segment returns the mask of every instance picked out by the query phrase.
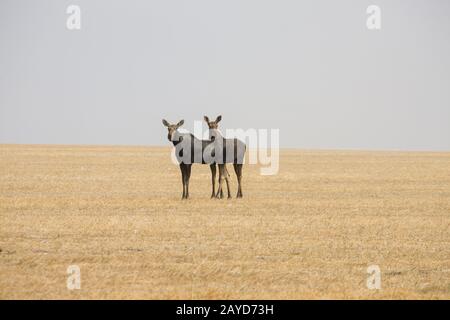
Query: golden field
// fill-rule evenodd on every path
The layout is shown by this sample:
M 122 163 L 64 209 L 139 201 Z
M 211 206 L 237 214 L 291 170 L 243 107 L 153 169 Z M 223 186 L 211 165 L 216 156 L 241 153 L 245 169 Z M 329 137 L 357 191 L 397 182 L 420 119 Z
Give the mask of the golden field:
M 356 299 L 450 299 L 450 153 L 281 150 L 279 174 L 272 176 L 261 176 L 257 165 L 245 165 L 243 173 L 243 199 L 235 199 L 237 187 L 236 177 L 230 165 L 233 200 L 210 199 L 210 172 L 208 166 L 194 165 L 190 185 L 190 200 L 181 201 L 182 186 L 179 168 L 170 161 L 170 147 L 56 146 L 0 145 L 0 299 L 88 299 L 92 298 L 133 299 L 322 299 L 333 298 Z M 69 290 L 66 285 L 68 265 L 79 265 L 81 272 L 81 290 Z M 378 265 L 381 270 L 381 290 L 369 290 L 366 285 L 369 265 Z

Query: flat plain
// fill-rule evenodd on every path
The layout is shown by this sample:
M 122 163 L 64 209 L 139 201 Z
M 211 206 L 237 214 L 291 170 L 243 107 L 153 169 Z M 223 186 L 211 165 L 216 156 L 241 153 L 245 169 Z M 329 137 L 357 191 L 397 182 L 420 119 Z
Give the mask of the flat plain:
M 279 174 L 271 176 L 260 175 L 259 166 L 246 164 L 243 173 L 243 199 L 235 199 L 237 184 L 233 169 L 229 166 L 233 199 L 210 199 L 211 186 L 209 166 L 195 165 L 191 177 L 189 201 L 181 201 L 181 180 L 179 168 L 170 161 L 170 147 L 0 145 L 0 299 L 7 299 L 267 299 L 450 299 L 450 153 L 289 150 L 281 150 Z M 69 290 L 67 268 L 72 265 L 79 266 L 81 274 L 81 289 Z M 381 272 L 381 289 L 369 289 L 367 267 L 377 265 Z

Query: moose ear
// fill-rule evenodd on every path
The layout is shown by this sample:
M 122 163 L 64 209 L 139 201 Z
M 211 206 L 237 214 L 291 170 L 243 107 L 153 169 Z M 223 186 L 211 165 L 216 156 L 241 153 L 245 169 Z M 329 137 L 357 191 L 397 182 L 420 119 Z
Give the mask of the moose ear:
M 222 117 L 220 114 L 216 119 L 215 123 L 216 122 L 217 123 L 221 121 Z
M 204 116 L 204 120 L 208 123 L 209 123 L 209 118 L 206 116 Z
M 170 124 L 164 119 L 163 118 L 162 122 L 164 126 L 168 127 Z
M 184 124 L 184 120 L 183 120 L 179 121 L 179 123 L 177 125 L 177 127 L 179 127 L 183 125 Z

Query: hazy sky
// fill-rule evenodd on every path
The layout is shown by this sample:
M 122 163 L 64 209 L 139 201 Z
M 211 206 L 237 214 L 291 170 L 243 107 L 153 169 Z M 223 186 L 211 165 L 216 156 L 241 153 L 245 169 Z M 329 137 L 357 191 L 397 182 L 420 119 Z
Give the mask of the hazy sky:
M 222 128 L 279 128 L 281 147 L 428 150 L 450 150 L 450 1 L 446 0 L 355 0 L 351 1 L 249 0 L 121 0 L 0 0 L 0 143 L 115 144 L 168 145 L 166 129 L 161 124 L 162 117 L 173 123 L 184 118 L 186 129 L 193 130 L 193 120 L 201 120 L 204 114 L 213 117 L 222 114 Z M 66 28 L 67 8 L 71 3 L 81 7 L 81 30 L 70 31 Z M 366 7 L 376 3 L 381 9 L 381 30 L 368 30 Z

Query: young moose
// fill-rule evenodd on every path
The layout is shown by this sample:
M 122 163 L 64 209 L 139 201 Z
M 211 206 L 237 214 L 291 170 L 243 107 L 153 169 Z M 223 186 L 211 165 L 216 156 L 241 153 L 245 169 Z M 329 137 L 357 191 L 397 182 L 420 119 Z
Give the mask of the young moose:
M 189 199 L 189 183 L 192 163 L 209 164 L 210 166 L 212 177 L 212 192 L 211 197 L 219 197 L 220 194 L 223 198 L 223 191 L 219 190 L 216 196 L 215 191 L 216 163 L 214 159 L 215 153 L 213 140 L 200 140 L 190 133 L 182 133 L 177 130 L 184 124 L 184 120 L 182 120 L 176 124 L 171 124 L 163 119 L 163 125 L 167 127 L 168 131 L 168 140 L 172 142 L 176 149 L 176 156 L 179 163 L 182 176 L 183 192 L 182 199 Z M 228 194 L 230 198 L 230 191 L 228 188 Z M 228 176 L 226 168 L 224 170 Z
M 238 187 L 237 198 L 243 198 L 241 183 L 242 177 L 242 170 L 246 149 L 245 143 L 235 138 L 233 139 L 228 139 L 224 138 L 218 129 L 218 124 L 222 118 L 219 114 L 215 121 L 210 121 L 208 117 L 204 115 L 204 121 L 208 124 L 209 130 L 209 138 L 214 142 L 215 158 L 219 166 L 219 182 L 218 195 L 220 191 L 221 193 L 223 180 L 225 179 L 228 187 L 228 178 L 227 180 L 228 173 L 225 166 L 226 163 L 233 163 L 234 168 L 238 181 Z

